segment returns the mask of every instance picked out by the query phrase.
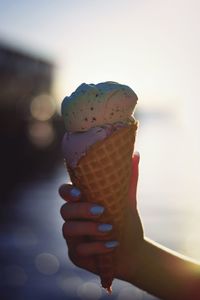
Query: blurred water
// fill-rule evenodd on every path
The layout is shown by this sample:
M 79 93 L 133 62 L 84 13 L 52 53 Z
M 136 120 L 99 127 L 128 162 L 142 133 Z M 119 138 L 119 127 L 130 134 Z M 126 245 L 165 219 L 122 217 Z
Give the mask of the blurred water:
M 115 280 L 113 286 L 113 296 L 108 296 L 100 289 L 98 277 L 74 266 L 68 259 L 66 245 L 61 233 L 62 221 L 59 212 L 62 202 L 57 193 L 59 185 L 67 180 L 65 169 L 61 163 L 54 174 L 44 175 L 29 183 L 23 183 L 19 186 L 9 207 L 5 208 L 4 214 L 6 222 L 2 225 L 0 242 L 2 267 L 0 271 L 0 286 L 3 299 L 27 300 L 80 299 L 145 299 L 149 300 L 155 298 L 136 288 L 127 283 Z M 200 259 L 199 216 L 200 205 L 198 200 L 200 193 L 200 185 L 197 167 L 199 163 L 198 150 L 198 143 L 187 126 L 176 119 L 164 116 L 141 119 L 136 148 L 141 154 L 139 187 L 138 192 L 138 203 L 146 236 L 184 254 Z
M 138 133 L 137 146 L 141 154 L 140 175 L 138 197 L 138 203 L 142 217 L 146 235 L 151 238 L 171 248 L 196 259 L 200 259 L 200 239 L 199 235 L 200 221 L 200 204 L 199 200 L 200 192 L 200 179 L 199 175 L 200 155 L 199 157 L 200 143 L 199 136 L 192 124 L 186 123 L 181 119 L 170 116 L 161 116 L 158 118 L 151 118 L 142 122 Z

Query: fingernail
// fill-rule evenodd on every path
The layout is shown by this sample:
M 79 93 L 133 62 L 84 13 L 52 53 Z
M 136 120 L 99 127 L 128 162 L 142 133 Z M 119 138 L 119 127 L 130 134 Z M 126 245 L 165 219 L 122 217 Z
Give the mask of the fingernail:
M 104 207 L 102 206 L 97 206 L 99 205 L 91 207 L 90 212 L 92 213 L 90 214 L 97 215 L 101 215 L 104 211 Z
M 98 226 L 98 230 L 102 232 L 107 232 L 112 230 L 113 226 L 110 224 L 101 224 Z
M 75 187 L 73 187 L 70 191 L 71 196 L 75 197 L 79 197 L 81 193 L 79 189 Z
M 109 241 L 105 243 L 105 247 L 108 248 L 113 248 L 118 246 L 119 244 L 119 242 L 117 241 Z

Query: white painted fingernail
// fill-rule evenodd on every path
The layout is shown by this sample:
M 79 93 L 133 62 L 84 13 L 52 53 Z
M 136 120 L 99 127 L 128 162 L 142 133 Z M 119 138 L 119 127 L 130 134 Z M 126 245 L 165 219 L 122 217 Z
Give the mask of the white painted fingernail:
M 118 246 L 119 244 L 119 242 L 117 241 L 109 241 L 105 243 L 105 247 L 108 248 L 113 248 Z
M 98 226 L 98 230 L 101 232 L 107 232 L 112 230 L 113 226 L 110 224 L 101 224 Z
M 73 187 L 70 191 L 71 196 L 74 197 L 79 197 L 81 193 L 79 189 L 75 187 Z
M 90 210 L 91 214 L 94 215 L 101 215 L 104 211 L 104 207 L 97 205 L 90 208 Z

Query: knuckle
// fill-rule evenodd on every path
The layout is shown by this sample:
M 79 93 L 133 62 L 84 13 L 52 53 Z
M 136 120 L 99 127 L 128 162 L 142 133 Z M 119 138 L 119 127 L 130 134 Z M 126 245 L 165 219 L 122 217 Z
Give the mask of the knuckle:
M 79 261 L 79 257 L 81 257 L 77 254 L 76 249 L 70 249 L 68 252 L 68 256 L 71 261 L 75 266 L 80 267 Z
M 62 226 L 62 233 L 64 237 L 65 228 L 65 224 L 66 224 L 65 222 Z
M 70 184 L 62 184 L 59 188 L 58 190 L 59 194 L 63 199 L 67 201 L 69 196 L 68 195 L 70 188 L 71 190 L 72 185 Z
M 60 195 L 61 195 L 64 188 L 64 184 L 63 184 L 59 187 L 58 191 Z
M 63 237 L 66 238 L 71 235 L 68 234 L 70 233 L 69 232 L 68 224 L 65 222 L 62 227 L 62 229 Z
M 70 203 L 66 203 L 62 205 L 60 211 L 61 216 L 65 221 L 69 220 L 72 216 L 73 218 L 73 212 L 74 210 L 73 205 L 75 205 Z
M 62 226 L 62 234 L 65 239 L 64 232 L 65 222 Z
M 62 184 L 59 188 L 58 191 L 61 197 L 63 198 L 66 190 L 66 184 Z
M 73 252 L 74 248 L 73 250 L 71 249 L 69 249 L 68 252 L 69 259 L 75 264 L 76 264 L 75 256 Z
M 65 211 L 66 213 L 66 204 L 63 204 L 60 209 L 60 213 L 63 219 L 64 219 L 64 218 L 66 214 Z

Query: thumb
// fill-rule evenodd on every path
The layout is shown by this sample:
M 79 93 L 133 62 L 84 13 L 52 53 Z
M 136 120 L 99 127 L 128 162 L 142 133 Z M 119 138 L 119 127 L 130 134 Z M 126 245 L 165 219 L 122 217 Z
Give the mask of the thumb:
M 140 156 L 139 152 L 135 152 L 132 158 L 132 171 L 130 184 L 129 191 L 129 202 L 131 206 L 131 207 L 133 210 L 136 206 L 136 198 L 137 186 L 139 170 L 138 165 L 139 167 Z

